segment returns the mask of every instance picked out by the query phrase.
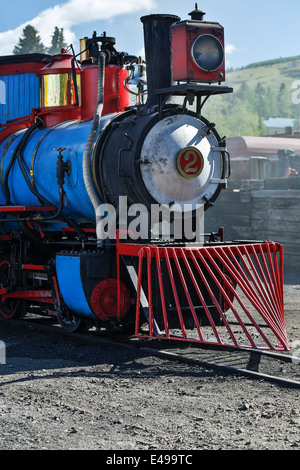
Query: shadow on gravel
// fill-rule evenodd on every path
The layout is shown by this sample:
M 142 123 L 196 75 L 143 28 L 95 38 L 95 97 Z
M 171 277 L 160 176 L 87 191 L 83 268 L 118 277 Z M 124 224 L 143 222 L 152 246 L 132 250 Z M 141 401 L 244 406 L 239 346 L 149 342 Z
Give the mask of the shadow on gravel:
M 24 383 L 37 380 L 69 378 L 121 379 L 140 380 L 158 377 L 162 375 L 166 377 L 179 376 L 188 378 L 195 377 L 215 378 L 219 375 L 216 371 L 193 367 L 165 360 L 140 351 L 136 348 L 120 345 L 120 347 L 104 343 L 98 337 L 88 338 L 82 335 L 69 334 L 45 319 L 43 326 L 30 323 L 24 319 L 23 321 L 9 322 L 0 321 L 0 339 L 7 345 L 6 354 L 6 364 L 0 364 L 0 386 L 16 383 Z M 14 374 L 23 376 L 14 379 Z M 221 376 L 227 375 L 222 372 Z
M 284 274 L 284 283 L 287 285 L 293 285 L 297 286 L 298 284 L 300 287 L 300 270 L 296 271 L 292 271 L 286 270 Z

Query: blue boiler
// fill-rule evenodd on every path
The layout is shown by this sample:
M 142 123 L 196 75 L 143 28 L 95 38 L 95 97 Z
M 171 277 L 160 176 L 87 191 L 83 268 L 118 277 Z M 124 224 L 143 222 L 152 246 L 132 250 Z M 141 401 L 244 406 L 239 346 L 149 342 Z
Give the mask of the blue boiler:
M 93 206 L 86 190 L 82 170 L 84 149 L 91 129 L 92 121 L 83 122 L 77 121 L 69 121 L 50 128 L 37 129 L 31 134 L 22 154 L 22 160 L 32 184 L 41 195 L 49 201 L 53 206 L 58 207 L 59 201 L 56 167 L 58 156 L 57 148 L 67 148 L 62 153 L 64 162 L 68 162 L 70 169 L 69 174 L 65 174 L 65 180 L 64 189 L 66 193 L 66 204 L 63 210 L 63 214 L 81 223 L 95 222 L 95 212 Z M 40 206 L 40 202 L 29 188 L 16 158 L 9 173 L 8 182 L 11 204 L 17 206 Z M 11 160 L 15 149 L 25 131 L 20 132 L 11 135 L 0 144 L 0 152 L 1 157 L 0 168 L 0 177 L 1 181 L 0 192 L 0 205 L 6 205 L 6 198 L 3 185 L 6 171 Z M 98 133 L 111 121 L 115 115 L 107 115 L 102 118 Z

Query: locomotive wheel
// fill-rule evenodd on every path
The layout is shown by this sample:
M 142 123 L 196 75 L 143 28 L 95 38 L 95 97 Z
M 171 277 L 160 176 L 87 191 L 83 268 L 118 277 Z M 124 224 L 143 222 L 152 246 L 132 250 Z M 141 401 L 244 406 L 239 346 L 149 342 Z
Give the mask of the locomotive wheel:
M 57 314 L 57 318 L 59 323 L 62 327 L 63 329 L 69 333 L 80 332 L 82 333 L 87 331 L 88 327 L 88 322 L 78 317 L 72 312 L 68 309 L 59 309 Z
M 6 320 L 19 319 L 23 318 L 26 314 L 27 304 L 28 303 L 17 300 L 8 299 L 3 302 L 0 301 L 0 316 Z M 10 262 L 6 259 L 2 259 L 0 262 L 0 282 L 1 288 L 6 288 L 9 284 L 9 272 Z
M 98 284 L 94 289 L 91 298 L 91 303 L 93 311 L 96 317 L 102 321 L 107 322 L 111 320 L 115 320 L 117 317 L 117 299 L 118 283 L 116 279 L 105 279 Z M 120 318 L 123 319 L 129 311 L 131 304 L 131 297 L 130 292 L 126 285 L 122 281 L 120 284 Z

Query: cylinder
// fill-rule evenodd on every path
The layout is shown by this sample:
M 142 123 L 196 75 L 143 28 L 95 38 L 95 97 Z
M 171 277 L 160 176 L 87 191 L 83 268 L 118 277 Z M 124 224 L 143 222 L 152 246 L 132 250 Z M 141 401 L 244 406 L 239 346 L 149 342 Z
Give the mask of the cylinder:
M 163 15 L 155 14 L 142 17 L 141 20 L 144 26 L 145 57 L 147 66 L 147 81 L 148 97 L 146 105 L 150 107 L 158 104 L 158 97 L 155 93 L 156 88 L 157 89 L 169 87 L 173 84 L 172 77 L 172 62 L 171 39 L 171 35 L 170 30 L 172 25 L 180 20 L 179 16 L 169 15 Z

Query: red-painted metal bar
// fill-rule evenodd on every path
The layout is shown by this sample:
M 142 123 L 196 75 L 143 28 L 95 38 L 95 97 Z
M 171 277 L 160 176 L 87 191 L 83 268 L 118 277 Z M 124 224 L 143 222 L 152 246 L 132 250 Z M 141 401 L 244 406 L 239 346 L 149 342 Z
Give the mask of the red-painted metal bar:
M 248 281 L 244 274 L 243 280 L 239 285 L 246 295 L 256 307 L 268 325 L 277 336 L 279 339 L 284 333 L 284 328 L 277 329 L 281 322 L 278 316 L 278 303 L 276 293 L 268 284 L 270 281 L 270 277 L 264 274 L 263 268 L 255 250 L 251 250 L 255 258 L 258 270 L 262 277 L 260 280 L 256 273 L 256 278 L 257 282 L 255 285 L 257 289 L 260 293 L 264 300 L 264 304 L 262 301 L 254 290 L 253 286 Z M 255 273 L 257 272 L 252 262 L 252 266 Z M 264 269 L 267 269 L 267 265 L 264 263 Z M 248 275 L 250 272 L 245 265 Z M 261 255 L 260 247 L 257 248 Z M 237 269 L 241 270 L 240 265 Z M 243 257 L 239 258 L 243 261 Z
M 277 244 L 273 244 L 271 247 L 273 252 L 273 257 L 275 269 L 275 273 L 277 285 L 278 287 L 278 291 L 280 294 L 280 303 L 282 307 L 281 311 L 282 317 L 283 321 L 284 319 L 284 303 L 283 282 L 283 273 L 281 278 L 281 275 L 278 264 L 278 250 L 280 251 L 279 258 L 281 260 L 283 260 L 283 248 L 282 246 Z
M 160 296 L 162 308 L 163 317 L 164 325 L 166 336 L 169 340 L 170 336 L 168 322 L 166 306 L 165 298 L 164 289 L 161 270 L 161 264 L 159 252 L 158 248 L 156 248 L 155 251 L 156 258 L 157 270 L 159 284 Z
M 268 280 L 268 276 L 266 277 L 264 273 L 263 268 L 258 258 L 257 253 L 254 253 L 255 259 L 256 260 L 259 272 L 261 274 L 265 289 L 264 299 L 267 293 L 268 299 L 268 304 L 272 303 L 273 308 L 266 312 L 264 316 L 265 320 L 273 331 L 276 332 L 278 339 L 284 335 L 285 331 L 284 324 L 282 324 L 282 320 L 281 313 L 283 307 L 278 307 L 277 297 L 275 292 L 270 288 Z M 264 265 L 265 270 L 267 265 Z
M 240 250 L 239 253 L 241 262 L 242 262 L 247 275 L 249 276 L 252 282 L 254 287 L 258 293 L 264 300 L 266 307 L 272 310 L 273 310 L 273 307 L 270 301 L 269 297 L 266 296 L 266 292 L 262 285 L 253 263 L 247 250 L 246 251 L 245 249 L 244 254 L 246 257 L 251 269 L 249 269 L 244 260 L 243 255 Z M 252 272 L 253 270 L 254 275 L 253 277 Z
M 272 324 L 273 320 L 277 317 L 277 312 L 275 307 L 273 303 L 272 305 L 273 296 L 268 295 L 267 291 L 264 287 L 256 272 L 255 268 L 250 257 L 248 253 L 246 251 L 246 255 L 249 263 L 252 267 L 251 269 L 254 271 L 255 275 L 256 281 L 255 280 L 251 274 L 251 272 L 247 269 L 246 265 L 244 265 L 247 270 L 247 272 L 251 278 L 253 282 L 255 288 L 260 295 L 264 301 L 265 305 L 268 308 L 264 308 L 263 314 L 266 318 L 270 317 L 270 321 Z M 260 300 L 260 306 L 263 307 L 263 304 Z M 258 264 L 260 262 L 259 261 L 257 257 L 256 258 Z M 242 262 L 244 262 L 242 257 Z
M 244 332 L 251 344 L 253 348 L 257 348 L 255 343 L 249 334 L 242 321 L 238 313 L 234 307 L 227 293 L 222 285 L 218 280 L 212 270 L 206 262 L 200 252 L 200 256 L 202 259 L 202 263 L 206 268 L 214 282 L 217 286 L 221 292 L 222 296 L 224 296 L 232 310 L 239 324 L 242 328 Z M 218 310 L 222 317 L 223 321 L 226 326 L 232 340 L 237 346 L 237 342 L 235 336 L 232 331 L 228 323 L 225 315 L 222 311 L 220 306 L 218 306 Z M 224 274 L 218 267 L 210 253 L 208 251 L 208 257 L 212 265 L 218 271 L 222 277 Z M 229 282 L 225 277 L 224 281 L 229 288 L 230 284 Z M 242 306 L 244 307 L 243 303 L 241 302 Z
M 145 248 L 147 263 L 147 272 L 148 290 L 148 294 L 149 314 L 149 326 L 150 336 L 154 335 L 153 334 L 153 312 L 152 291 L 152 285 L 151 264 L 151 252 L 150 248 Z
M 284 323 L 283 282 L 283 250 L 281 245 L 270 242 L 264 243 L 226 244 L 198 247 L 183 247 L 127 244 L 117 242 L 117 255 L 136 257 L 138 262 L 137 298 L 135 332 L 135 336 L 159 337 L 168 339 L 179 338 L 177 332 L 181 330 L 180 340 L 255 349 L 288 350 L 289 346 Z M 139 334 L 140 317 L 141 291 L 144 282 L 147 286 L 146 296 L 149 308 L 149 333 Z M 159 315 L 163 320 L 164 331 L 157 333 L 153 326 Z M 156 277 L 158 281 L 157 292 L 153 291 L 152 280 Z M 172 296 L 166 300 L 166 287 L 171 289 Z M 154 312 L 154 305 L 161 305 L 161 312 Z M 196 330 L 191 336 L 190 327 L 192 323 Z M 179 325 L 170 327 L 169 316 L 172 312 L 172 325 Z M 164 267 L 162 272 L 161 260 L 164 260 Z M 176 335 L 171 332 L 175 327 Z M 210 330 L 215 335 L 211 338 Z M 204 317 L 208 322 L 202 323 Z M 218 321 L 218 316 L 221 321 L 221 326 Z M 158 296 L 155 303 L 154 296 Z
M 274 285 L 271 278 L 270 273 L 267 268 L 265 257 L 264 256 L 262 260 L 264 269 L 265 269 L 269 288 L 268 292 L 272 299 L 274 303 L 275 313 L 271 318 L 269 314 L 269 321 L 273 326 L 274 332 L 277 331 L 277 336 L 279 340 L 284 335 L 285 329 L 284 324 L 282 321 L 283 303 L 281 299 L 281 288 Z M 268 245 L 267 250 L 268 252 Z M 262 258 L 262 254 L 261 257 Z
M 202 295 L 197 282 L 189 264 L 187 258 L 185 251 L 182 250 L 182 253 L 184 261 L 191 279 L 192 279 L 193 284 L 199 298 L 200 302 L 203 307 L 209 322 L 209 323 L 213 330 L 215 336 L 219 344 L 222 344 L 222 341 L 216 328 L 216 326 L 211 315 L 208 307 Z M 204 342 L 204 337 L 203 340 Z
M 183 318 L 179 300 L 175 282 L 171 265 L 169 257 L 168 251 L 165 247 L 164 250 L 164 257 L 165 257 L 171 283 L 173 293 L 177 310 L 178 315 L 184 339 L 187 339 L 186 331 Z
M 58 306 L 62 305 L 61 304 L 60 294 L 59 291 L 57 279 L 55 274 L 52 278 L 53 279 L 54 289 L 55 293 Z
M 270 273 L 267 267 L 265 257 L 263 252 L 262 251 L 261 247 L 259 247 L 259 251 L 262 262 L 262 267 L 263 265 L 264 270 L 262 270 L 265 274 L 264 280 L 265 284 L 267 287 L 270 298 L 274 298 L 273 299 L 275 303 L 274 305 L 276 308 L 276 312 L 280 311 L 280 308 L 278 304 L 278 298 L 274 289 L 274 287 L 271 280 Z
M 281 300 L 281 290 L 280 288 L 274 281 L 273 264 L 270 255 L 270 248 L 268 244 L 267 247 L 267 255 L 271 269 L 271 273 L 273 277 L 273 282 L 271 283 L 272 287 L 272 291 L 275 297 L 277 306 L 277 314 L 276 318 L 277 322 L 277 325 L 282 325 L 281 332 L 282 332 L 284 328 L 284 324 L 282 323 L 282 319 L 283 307 L 284 309 L 283 303 Z
M 30 290 L 26 291 L 20 291 L 8 292 L 2 295 L 1 297 L 2 303 L 6 300 L 11 298 L 18 299 L 36 301 L 46 303 L 54 303 L 53 294 L 52 296 L 52 291 L 42 290 L 35 290 L 33 291 Z
M 257 348 L 257 346 L 248 332 L 241 318 L 236 309 L 235 309 L 231 300 L 222 286 L 216 278 L 215 281 L 222 293 L 226 299 L 238 322 L 242 328 L 247 338 L 250 342 L 253 348 Z M 251 315 L 244 303 L 238 294 L 235 291 L 235 297 L 245 313 L 253 325 L 257 330 L 263 338 L 270 348 L 272 348 L 271 344 L 255 320 Z M 214 261 L 213 257 L 209 255 L 212 263 L 213 263 L 216 270 L 217 270 L 221 276 L 223 272 L 220 270 L 218 266 Z M 233 289 L 229 281 L 225 277 L 224 280 L 228 288 Z M 225 263 L 223 263 L 223 259 L 219 256 L 217 257 L 222 261 L 223 265 L 227 269 Z
M 225 251 L 222 251 L 222 256 L 218 252 L 217 254 L 218 258 L 222 261 L 222 257 L 226 260 L 228 264 L 227 265 L 231 275 L 237 283 L 245 295 L 260 312 L 263 315 L 267 313 L 267 311 L 253 288 L 249 282 L 247 282 L 247 278 L 244 272 L 242 271 L 240 266 L 234 258 L 234 260 L 236 267 L 229 257 Z M 268 302 L 268 298 L 265 298 L 265 301 Z M 258 282 L 260 282 L 258 278 Z
M 26 270 L 41 271 L 45 271 L 45 266 L 43 265 L 24 264 L 22 265 L 22 269 Z
M 0 212 L 4 212 L 8 213 L 13 212 L 28 212 L 47 211 L 52 212 L 56 211 L 56 207 L 52 206 L 0 206 Z
M 278 299 L 279 303 L 279 311 L 283 310 L 282 309 L 282 306 L 280 300 L 281 300 L 280 297 L 279 292 L 280 294 L 280 288 L 279 290 L 278 285 L 275 273 L 274 264 L 275 264 L 274 251 L 273 254 L 273 258 L 272 258 L 270 246 L 268 244 L 266 247 L 267 251 L 267 255 L 269 266 L 270 266 L 272 283 L 274 290 L 275 288 L 276 295 Z
M 195 267 L 199 273 L 204 284 L 219 314 L 226 326 L 231 338 L 236 345 L 237 345 L 236 339 L 227 321 L 224 313 L 209 284 L 202 270 L 197 262 L 197 260 L 193 252 L 194 251 L 191 251 L 191 255 L 193 259 Z M 213 272 L 205 261 L 205 259 L 202 255 L 200 248 L 199 250 L 197 250 L 198 257 L 202 262 L 203 265 L 211 276 L 214 276 Z
M 257 308 L 261 308 L 263 310 L 264 307 L 261 303 L 259 299 L 251 285 L 247 282 L 247 278 L 245 272 L 241 268 L 240 264 L 234 258 L 234 265 L 232 262 L 230 256 L 227 255 L 223 249 L 220 253 L 216 252 L 216 255 L 222 263 L 225 268 L 229 270 L 230 274 L 241 288 L 244 293 Z M 250 276 L 251 273 L 245 264 L 245 269 Z M 242 255 L 239 252 L 241 261 L 243 261 Z
M 139 334 L 140 313 L 141 290 L 142 286 L 142 273 L 143 255 L 143 251 L 141 248 L 138 255 L 139 257 L 138 273 L 137 290 L 136 311 L 135 335 L 136 336 L 140 335 Z
M 267 279 L 265 275 L 263 267 L 258 257 L 258 255 L 256 251 L 254 250 L 252 250 L 252 254 L 253 254 L 258 268 L 258 272 L 261 276 L 262 280 L 261 281 L 257 275 L 257 277 L 258 281 L 264 286 L 265 294 L 265 299 L 266 297 L 266 293 L 268 299 L 272 299 L 273 295 L 273 294 L 270 290 Z M 269 304 L 273 309 L 274 315 L 276 315 L 276 305 L 274 304 Z M 263 280 L 263 284 L 262 282 Z
M 174 248 L 172 250 L 173 254 L 173 258 L 174 258 L 181 281 L 190 309 L 200 338 L 203 342 L 205 340 L 204 339 L 200 326 L 195 310 L 193 304 L 191 297 L 188 290 L 180 264 Z M 181 259 L 183 256 L 183 252 L 184 251 L 180 250 Z

